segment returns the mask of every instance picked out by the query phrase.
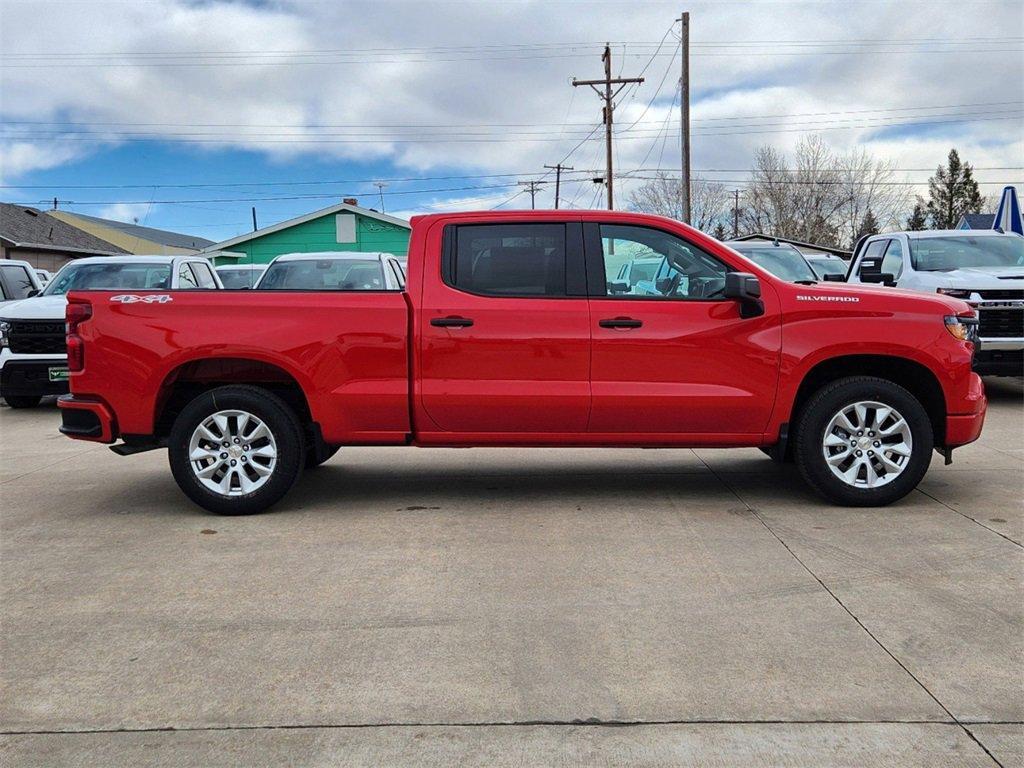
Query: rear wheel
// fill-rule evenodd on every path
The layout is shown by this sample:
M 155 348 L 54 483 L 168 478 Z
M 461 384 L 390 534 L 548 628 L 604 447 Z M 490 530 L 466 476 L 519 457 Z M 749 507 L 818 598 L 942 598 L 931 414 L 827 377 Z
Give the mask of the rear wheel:
M 25 395 L 5 395 L 3 398 L 11 408 L 20 409 L 37 407 L 42 399 L 41 396 Z
M 169 462 L 176 481 L 185 494 L 197 504 L 212 512 L 229 515 L 251 514 L 265 510 L 283 497 L 295 482 L 305 462 L 305 448 L 298 422 L 290 407 L 270 391 L 250 386 L 227 386 L 215 389 L 198 396 L 185 407 L 174 422 L 169 439 Z
M 900 499 L 916 487 L 928 469 L 934 444 L 932 425 L 923 406 L 909 391 L 890 381 L 872 377 L 851 377 L 832 382 L 813 395 L 799 417 L 796 445 L 796 461 L 801 474 L 813 489 L 834 503 L 849 506 L 882 506 Z

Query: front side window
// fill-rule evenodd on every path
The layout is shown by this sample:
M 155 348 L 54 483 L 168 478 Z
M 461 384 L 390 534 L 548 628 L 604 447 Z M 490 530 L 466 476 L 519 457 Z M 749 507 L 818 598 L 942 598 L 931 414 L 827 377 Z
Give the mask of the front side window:
M 199 287 L 203 289 L 217 289 L 217 285 L 210 268 L 206 263 L 196 262 L 192 262 L 191 265 Z
M 890 274 L 895 278 L 899 277 L 903 268 L 903 250 L 902 245 L 899 240 L 893 239 L 889 243 L 884 255 L 881 266 L 881 272 Z
M 178 287 L 182 289 L 190 289 L 198 287 L 194 276 L 188 263 L 180 263 L 178 270 Z
M 63 295 L 72 290 L 170 289 L 171 268 L 169 264 L 140 263 L 136 264 L 113 263 L 107 264 L 100 263 L 82 264 L 71 263 L 60 270 L 41 295 Z
M 27 270 L 19 265 L 2 265 L 0 269 L 0 281 L 5 299 L 25 299 L 35 287 Z
M 376 259 L 310 259 L 278 261 L 270 265 L 257 286 L 261 290 L 353 291 L 377 291 L 386 290 L 381 260 Z
M 714 257 L 676 236 L 657 229 L 628 225 L 609 225 L 601 224 L 600 235 L 606 276 L 618 275 L 624 264 L 631 264 L 629 281 L 607 280 L 606 295 L 627 298 L 676 299 L 689 299 L 696 300 L 721 298 L 725 285 L 725 276 L 729 270 L 727 266 Z M 637 280 L 631 277 L 636 266 Z M 657 265 L 653 272 L 647 268 Z
M 498 225 L 467 225 L 454 227 L 454 257 L 446 265 L 445 281 L 453 287 L 466 292 L 490 296 L 525 297 L 566 296 L 566 237 L 564 224 L 502 224 Z
M 964 268 L 1019 267 L 1024 266 L 1024 238 L 1010 235 L 989 235 L 985 236 L 943 237 L 926 237 L 914 239 L 910 247 L 912 260 L 916 269 L 920 271 L 946 271 Z

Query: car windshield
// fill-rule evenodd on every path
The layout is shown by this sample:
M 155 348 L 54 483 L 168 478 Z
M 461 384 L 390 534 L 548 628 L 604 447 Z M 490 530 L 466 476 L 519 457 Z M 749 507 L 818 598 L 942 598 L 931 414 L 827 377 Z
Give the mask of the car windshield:
M 748 246 L 738 248 L 733 245 L 729 245 L 759 266 L 765 269 L 777 277 L 790 282 L 809 280 L 816 281 L 817 277 L 800 252 L 790 247 L 780 246 L 752 247 Z
M 652 260 L 648 259 L 643 261 L 633 261 L 629 270 L 629 281 L 634 284 L 640 281 L 648 281 L 653 280 L 661 264 L 660 260 Z
M 386 286 L 380 260 L 367 259 L 309 259 L 311 260 L 279 261 L 274 263 L 269 267 L 258 285 L 259 289 L 328 291 L 333 290 L 355 291 L 364 290 L 384 290 Z
M 223 284 L 226 289 L 234 289 L 251 288 L 257 281 L 262 271 L 262 268 L 254 267 L 239 267 L 228 269 L 218 269 L 217 272 Z
M 171 287 L 171 264 L 147 263 L 101 263 L 79 264 L 71 263 L 61 269 L 40 295 L 63 295 L 72 290 L 167 289 Z
M 917 271 L 948 271 L 962 268 L 1015 267 L 1024 266 L 1024 238 L 1012 235 L 990 235 L 984 236 L 932 237 L 910 239 L 911 258 Z
M 848 270 L 847 266 L 844 262 L 831 260 L 820 260 L 816 259 L 809 262 L 813 270 L 819 277 L 823 277 L 828 274 L 839 275 L 846 275 Z

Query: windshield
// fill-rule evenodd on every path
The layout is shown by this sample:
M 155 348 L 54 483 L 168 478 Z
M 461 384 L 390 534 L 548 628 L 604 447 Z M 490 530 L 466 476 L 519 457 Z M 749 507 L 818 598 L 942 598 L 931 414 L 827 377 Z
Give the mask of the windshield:
M 226 289 L 235 289 L 250 288 L 258 281 L 259 277 L 262 273 L 262 267 L 239 267 L 228 269 L 218 269 L 217 272 L 223 284 Z
M 823 277 L 827 274 L 840 275 L 846 276 L 848 270 L 845 262 L 833 260 L 816 259 L 809 262 L 813 270 L 819 277 Z
M 942 237 L 930 237 L 910 240 L 912 262 L 917 271 L 945 271 L 963 268 L 1006 267 L 1015 267 L 1024 266 L 1024 238 L 1010 235 L 1003 236 L 990 235 L 986 236 Z
M 171 287 L 171 269 L 169 264 L 147 263 L 116 263 L 104 264 L 100 263 L 80 264 L 70 263 L 60 270 L 56 276 L 41 293 L 41 295 L 64 295 L 71 290 L 167 289 Z
M 653 280 L 661 264 L 660 260 L 657 261 L 648 259 L 643 261 L 632 261 L 629 271 L 629 283 L 634 284 L 640 281 L 648 281 Z
M 800 252 L 792 248 L 781 246 L 759 247 L 747 247 L 739 248 L 729 245 L 759 266 L 782 279 L 791 282 L 806 280 L 817 281 L 817 277 Z
M 258 284 L 258 289 L 281 289 L 321 291 L 326 290 L 384 290 L 386 287 L 380 261 L 367 259 L 332 259 L 310 260 L 273 262 Z

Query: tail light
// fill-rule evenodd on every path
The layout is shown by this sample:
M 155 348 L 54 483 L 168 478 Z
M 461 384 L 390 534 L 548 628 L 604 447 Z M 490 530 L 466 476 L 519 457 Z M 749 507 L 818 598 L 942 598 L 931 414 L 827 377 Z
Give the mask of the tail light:
M 92 306 L 88 303 L 71 301 L 66 307 L 66 342 L 69 372 L 77 372 L 84 369 L 84 342 L 78 334 L 78 326 L 92 316 Z

